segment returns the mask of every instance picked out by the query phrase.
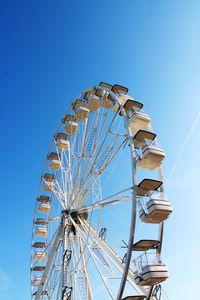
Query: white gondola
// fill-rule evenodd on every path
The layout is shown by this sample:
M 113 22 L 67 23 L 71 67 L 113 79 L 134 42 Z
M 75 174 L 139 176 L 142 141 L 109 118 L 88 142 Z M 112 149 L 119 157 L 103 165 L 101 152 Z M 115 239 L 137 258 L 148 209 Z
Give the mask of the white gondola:
M 129 89 L 121 85 L 116 84 L 112 87 L 111 91 L 115 94 L 119 101 L 121 105 L 125 105 L 124 104 L 128 98 L 130 98 L 127 94 L 128 90 Z M 116 113 L 119 109 L 119 104 L 115 102 L 111 95 L 110 95 L 107 97 L 115 103 L 113 107 L 113 109 Z
M 42 281 L 42 277 L 34 277 L 36 278 L 32 281 L 33 285 L 37 287 L 40 286 L 40 285 Z
M 112 100 L 108 98 L 110 97 L 106 94 L 105 94 L 101 97 L 100 102 L 100 106 L 106 108 L 106 109 L 110 109 L 114 107 L 114 104 Z
M 130 128 L 133 132 L 137 132 L 139 130 L 144 130 L 148 128 L 150 126 L 151 122 L 150 117 L 142 110 L 143 106 L 143 104 L 132 99 L 128 96 L 125 97 L 129 97 L 127 100 L 124 105 L 124 109 L 129 120 L 130 124 Z
M 166 280 L 169 276 L 168 270 L 166 265 L 165 265 L 161 259 L 160 254 L 150 253 L 145 253 L 140 256 L 134 260 L 134 276 L 136 284 L 142 286 L 150 286 L 158 284 Z
M 88 100 L 88 107 L 90 111 L 97 111 L 99 107 L 99 97 L 95 95 L 91 95 Z
M 55 182 L 54 178 L 55 178 L 53 174 L 50 174 L 46 173 L 43 178 L 44 179 L 44 183 L 43 187 L 45 191 L 47 191 L 51 192 L 55 186 Z
M 43 227 L 39 227 L 35 229 L 37 230 L 35 232 L 37 236 L 47 236 L 47 228 Z
M 158 193 L 155 193 L 149 197 L 149 200 L 144 203 L 144 206 L 140 209 L 139 213 L 141 221 L 147 223 L 153 223 L 158 224 L 166 220 L 172 212 L 172 206 L 170 202 L 166 199 L 164 199 L 164 197 L 163 193 L 156 192 Z
M 74 103 L 73 104 L 73 108 L 75 112 L 75 118 L 79 120 L 84 120 L 88 118 L 89 114 L 89 110 L 87 106 L 87 104 L 84 100 L 80 99 L 76 99 Z
M 45 204 L 47 203 L 41 203 L 39 206 L 39 212 L 42 213 L 48 214 L 50 211 L 50 204 L 49 203 Z
M 58 171 L 60 169 L 61 163 L 60 159 L 58 154 L 54 152 L 51 152 L 48 157 L 49 161 L 49 167 L 51 170 Z
M 76 132 L 78 125 L 78 124 L 75 120 L 74 116 L 72 115 L 66 115 L 66 116 L 63 121 L 63 122 L 65 125 L 65 131 L 70 134 L 74 134 Z
M 121 85 L 115 84 L 112 88 L 111 90 L 117 97 L 118 98 L 121 105 L 125 105 L 124 104 L 127 100 L 128 99 L 131 97 L 127 95 L 128 91 L 128 88 L 125 87 Z
M 56 141 L 56 145 L 57 149 L 61 151 L 65 151 L 65 150 L 69 149 L 69 141 L 67 135 L 64 133 L 57 133 L 55 140 Z
M 99 106 L 99 96 L 95 94 L 96 90 L 94 90 L 90 91 L 92 90 L 89 91 L 84 93 L 83 98 L 84 96 L 84 100 L 85 98 L 87 102 L 87 106 L 89 110 L 93 112 L 98 110 Z
M 138 203 L 140 207 L 139 213 L 141 221 L 147 223 L 153 223 L 158 224 L 166 220 L 172 212 L 172 206 L 170 202 L 166 199 L 164 193 L 158 189 L 162 186 L 162 182 L 160 181 L 149 179 L 144 179 L 143 181 L 139 183 L 136 187 L 136 192 L 139 198 L 139 199 Z
M 141 130 L 139 130 L 133 138 L 133 142 L 134 144 L 136 149 L 139 149 L 140 153 L 138 154 L 137 161 L 137 165 L 141 168 L 149 170 L 153 170 L 157 168 L 161 165 L 163 160 L 165 157 L 165 153 L 160 147 L 156 140 L 155 141 L 156 134 L 147 131 Z
M 34 260 L 37 262 L 45 262 L 46 260 L 46 253 L 41 251 L 36 251 L 33 256 Z
M 96 91 L 96 95 L 100 97 L 100 101 L 99 104 L 102 108 L 103 107 L 107 109 L 110 109 L 114 107 L 114 103 L 111 97 L 107 91 L 102 92 L 102 90 L 98 89 Z M 100 85 L 101 87 L 106 88 L 111 90 L 112 89 L 112 85 L 108 84 L 104 82 L 101 82 Z

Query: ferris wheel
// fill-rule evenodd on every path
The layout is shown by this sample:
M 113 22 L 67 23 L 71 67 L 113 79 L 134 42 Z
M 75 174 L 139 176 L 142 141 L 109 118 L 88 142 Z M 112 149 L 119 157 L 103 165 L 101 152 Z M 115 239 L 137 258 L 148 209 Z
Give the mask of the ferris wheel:
M 31 249 L 31 294 L 32 300 L 96 300 L 100 299 L 109 300 L 129 300 L 156 299 L 155 288 L 168 278 L 168 270 L 161 256 L 164 222 L 172 212 L 172 206 L 165 196 L 162 169 L 162 164 L 165 154 L 157 142 L 156 135 L 153 131 L 150 117 L 143 111 L 143 104 L 129 96 L 127 88 L 118 84 L 112 85 L 102 82 L 99 85 L 85 91 L 73 101 L 58 126 L 49 148 L 42 173 L 34 212 Z

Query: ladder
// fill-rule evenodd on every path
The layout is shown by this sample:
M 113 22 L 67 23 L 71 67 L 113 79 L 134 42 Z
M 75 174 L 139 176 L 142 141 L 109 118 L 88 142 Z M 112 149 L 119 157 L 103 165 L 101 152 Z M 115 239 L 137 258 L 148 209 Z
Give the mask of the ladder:
M 110 268 L 110 267 L 103 254 L 101 248 L 97 246 L 93 246 L 92 248 L 91 246 L 91 249 L 94 254 L 101 263 L 105 266 L 109 268 Z
M 93 127 L 95 128 L 92 128 L 91 134 L 90 134 L 86 150 L 88 151 L 86 152 L 91 152 L 92 147 L 93 147 L 95 136 L 97 132 L 97 127 Z

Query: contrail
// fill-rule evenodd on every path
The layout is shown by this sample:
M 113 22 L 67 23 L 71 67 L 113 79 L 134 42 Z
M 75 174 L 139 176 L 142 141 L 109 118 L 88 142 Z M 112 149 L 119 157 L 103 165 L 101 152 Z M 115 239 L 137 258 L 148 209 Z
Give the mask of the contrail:
M 167 180 L 173 175 L 178 164 L 188 143 L 189 143 L 189 141 L 193 133 L 196 128 L 196 126 L 197 126 L 200 119 L 200 113 L 199 111 L 190 130 L 180 150 L 176 158 L 173 166 L 169 175 L 168 176 Z

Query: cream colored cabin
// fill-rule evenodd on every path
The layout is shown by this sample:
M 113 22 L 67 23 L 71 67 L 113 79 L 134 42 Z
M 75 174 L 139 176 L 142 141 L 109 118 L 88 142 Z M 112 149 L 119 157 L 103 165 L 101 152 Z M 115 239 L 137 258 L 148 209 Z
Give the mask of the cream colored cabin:
M 127 89 L 126 87 L 116 84 L 112 87 L 111 91 L 115 94 L 119 101 L 121 105 L 125 105 L 124 104 L 128 98 L 129 98 L 131 97 L 127 95 L 128 91 L 128 87 Z M 116 113 L 119 109 L 119 104 L 117 103 L 116 102 L 113 109 Z M 111 98 L 112 100 L 112 95 Z
M 148 265 L 142 268 L 142 269 L 141 273 L 136 273 L 135 276 L 135 281 L 137 285 L 144 286 L 150 286 L 158 284 L 166 280 L 169 276 L 167 266 L 163 264 L 159 264 L 159 265 L 154 264 L 152 265 Z
M 137 158 L 137 165 L 142 168 L 145 169 L 149 170 L 153 170 L 157 168 L 161 165 L 164 158 L 165 158 L 165 154 L 163 150 L 160 147 L 155 139 L 156 135 L 154 133 L 142 130 L 139 130 L 133 138 L 133 141 L 135 148 L 140 149 L 141 153 Z
M 72 134 L 76 133 L 77 127 L 78 127 L 78 123 L 75 121 L 75 117 L 71 115 L 66 115 L 66 116 L 63 121 L 65 125 L 65 130 L 67 133 Z
M 98 110 L 98 109 L 100 105 L 99 101 L 99 97 L 97 95 L 93 94 L 94 95 L 90 95 L 88 99 L 88 109 L 93 112 Z
M 110 90 L 114 87 L 113 86 L 109 84 L 104 82 L 100 82 L 99 86 L 106 89 Z M 96 93 L 97 95 L 102 96 L 103 93 L 104 95 L 104 91 L 102 92 L 103 91 L 97 88 Z
M 140 199 L 139 200 L 140 207 L 139 214 L 142 222 L 149 223 L 153 223 L 158 224 L 164 221 L 168 218 L 172 211 L 172 207 L 170 202 L 169 201 L 165 199 L 164 193 L 158 189 L 162 186 L 162 182 L 160 181 L 149 179 L 144 179 L 143 181 L 139 183 L 136 187 L 136 191 L 137 195 Z
M 124 109 L 129 120 L 130 127 L 133 132 L 136 132 L 140 130 L 144 130 L 146 129 L 150 126 L 151 122 L 150 123 L 150 118 L 147 114 L 142 111 L 143 105 L 143 104 L 134 100 L 129 97 L 125 103 L 124 105 Z
M 47 228 L 45 227 L 40 227 L 36 228 L 36 231 L 35 232 L 37 236 L 47 236 Z
M 69 144 L 70 146 L 69 141 L 67 135 L 68 134 L 62 133 L 57 133 L 56 138 L 55 136 L 56 145 L 57 149 L 61 151 L 65 151 L 65 150 L 69 149 Z
M 50 204 L 49 203 L 45 204 L 47 203 L 41 203 L 39 206 L 39 211 L 40 213 L 49 214 L 50 210 Z
M 99 89 L 94 88 L 94 89 L 87 91 L 83 94 L 83 98 L 86 100 L 88 109 L 91 111 L 94 111 L 98 110 L 99 106 L 99 101 L 100 95 L 103 93 L 100 93 L 101 91 Z M 98 89 L 99 91 L 99 92 L 98 94 Z
M 124 96 L 126 96 L 128 92 L 128 88 L 125 87 L 121 85 L 116 84 L 112 87 L 111 91 L 119 98 L 120 102 L 120 103 L 124 104 L 123 102 L 124 100 Z
M 146 204 L 146 209 L 141 208 L 139 212 L 140 218 L 142 222 L 149 223 L 153 223 L 158 224 L 166 220 L 172 212 L 172 207 L 169 201 L 162 198 L 163 197 L 154 199 L 153 195 L 152 197 L 151 195 L 149 202 L 148 200 Z
M 107 109 L 110 109 L 114 107 L 114 103 L 111 97 L 110 95 L 109 97 L 109 92 L 100 90 L 101 89 L 97 89 L 96 91 L 96 95 L 100 97 L 100 101 L 99 103 L 100 107 L 103 107 Z M 110 90 L 112 89 L 112 85 L 108 84 L 104 82 L 101 82 L 100 85 L 102 87 Z
M 88 102 L 88 100 L 90 97 L 91 96 L 95 94 L 96 90 L 95 88 L 93 89 L 91 89 L 87 91 L 82 95 L 84 99 Z
M 160 254 L 146 252 L 134 260 L 134 276 L 136 284 L 142 286 L 150 286 L 158 284 L 166 280 L 169 276 L 168 270 L 166 265 L 163 262 L 160 256 Z M 145 251 L 152 249 L 153 245 L 159 241 L 150 241 L 152 240 L 146 241 L 142 240 L 135 244 L 135 251 L 142 251 L 136 249 L 138 244 L 140 248 L 143 243 L 147 244 Z M 144 246 L 143 249 L 145 248 Z
M 36 278 L 32 281 L 33 285 L 37 287 L 38 285 L 39 287 L 42 281 L 42 277 L 34 277 Z
M 61 164 L 60 159 L 58 154 L 54 152 L 51 152 L 48 157 L 49 161 L 49 167 L 51 170 L 58 171 L 60 168 Z
M 106 108 L 106 109 L 110 109 L 114 107 L 114 104 L 112 100 L 108 98 L 110 97 L 106 94 L 102 97 L 101 96 L 100 102 L 100 106 Z
M 44 180 L 44 184 L 43 186 L 44 190 L 51 192 L 55 186 L 55 180 L 54 180 L 55 178 L 53 174 L 50 174 L 46 173 L 43 178 Z
M 84 120 L 88 118 L 89 114 L 89 108 L 88 110 L 87 104 L 84 100 L 80 99 L 76 99 L 73 105 L 73 108 L 75 112 L 75 118 L 79 120 Z
M 38 262 L 45 262 L 46 260 L 46 253 L 41 251 L 36 251 L 33 256 L 34 260 Z

